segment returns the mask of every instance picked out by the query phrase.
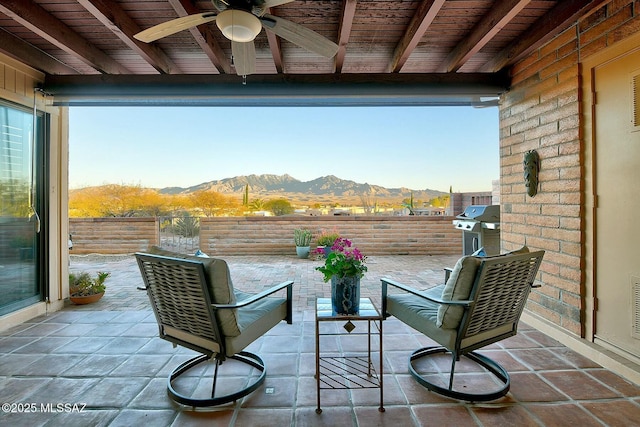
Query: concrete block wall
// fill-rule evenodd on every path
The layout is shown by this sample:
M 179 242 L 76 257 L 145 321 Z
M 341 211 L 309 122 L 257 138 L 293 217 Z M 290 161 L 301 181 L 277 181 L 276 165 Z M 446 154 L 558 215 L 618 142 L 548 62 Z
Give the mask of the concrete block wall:
M 453 217 L 406 216 L 400 217 L 350 216 L 320 216 L 318 217 L 266 217 L 202 218 L 200 225 L 200 248 L 206 253 L 213 256 L 226 254 L 243 255 L 296 254 L 293 238 L 293 230 L 297 228 L 306 228 L 316 235 L 323 230 L 337 232 L 342 236 L 350 239 L 367 255 L 419 255 L 442 254 L 462 254 L 461 232 L 452 226 Z M 315 249 L 315 239 L 311 244 Z
M 297 228 L 307 228 L 317 235 L 323 230 L 334 231 L 350 239 L 367 255 L 417 255 L 462 254 L 462 234 L 452 226 L 453 217 L 429 217 L 425 216 L 397 217 L 340 217 L 222 217 L 200 218 L 200 249 L 212 256 L 239 255 L 296 255 L 292 231 Z M 155 218 L 74 218 L 69 221 L 74 244 L 71 254 L 124 254 L 147 250 L 150 246 L 159 245 L 159 224 Z M 314 240 L 311 248 L 315 248 Z
M 616 0 L 605 4 L 523 59 L 512 68 L 512 89 L 503 96 L 500 109 L 501 228 L 503 249 L 510 250 L 526 244 L 532 249 L 544 249 L 546 254 L 538 277 L 544 286 L 536 290 L 529 299 L 528 309 L 574 334 L 581 335 L 583 330 L 584 306 L 584 200 L 585 183 L 582 175 L 583 145 L 581 114 L 580 62 L 592 54 L 640 30 L 640 1 Z M 538 150 L 541 160 L 539 193 L 534 197 L 527 196 L 523 177 L 523 157 L 525 152 L 532 149 Z
M 147 250 L 150 246 L 157 245 L 159 241 L 159 226 L 157 218 L 69 218 L 69 229 L 73 242 L 73 249 L 69 252 L 73 255 L 78 255 L 94 253 L 103 254 L 124 254 Z

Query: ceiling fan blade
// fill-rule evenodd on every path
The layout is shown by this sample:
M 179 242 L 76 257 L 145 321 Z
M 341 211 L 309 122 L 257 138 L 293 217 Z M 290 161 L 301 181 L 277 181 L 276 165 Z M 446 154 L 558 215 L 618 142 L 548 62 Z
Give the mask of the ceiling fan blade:
M 235 67 L 237 75 L 242 76 L 250 75 L 255 73 L 256 61 L 255 45 L 253 41 L 247 42 L 238 42 L 232 41 L 232 47 L 233 63 Z
M 134 38 L 147 43 L 155 41 L 159 39 L 176 33 L 186 29 L 210 22 L 216 19 L 217 14 L 212 12 L 189 15 L 168 21 L 149 28 L 134 35 Z
M 265 13 L 264 17 L 260 18 L 264 28 L 270 30 L 279 36 L 297 45 L 317 54 L 329 58 L 335 56 L 338 50 L 338 45 L 332 42 L 323 36 L 303 26 L 282 18 Z

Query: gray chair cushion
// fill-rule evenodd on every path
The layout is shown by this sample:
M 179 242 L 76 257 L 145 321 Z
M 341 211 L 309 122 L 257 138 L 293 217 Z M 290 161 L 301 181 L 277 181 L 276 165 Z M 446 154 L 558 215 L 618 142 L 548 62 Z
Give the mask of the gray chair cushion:
M 412 294 L 396 294 L 387 296 L 387 312 L 409 326 L 428 336 L 440 344 L 448 348 L 453 348 L 457 335 L 457 329 L 445 329 L 438 326 L 437 323 L 438 311 L 440 304 L 433 302 Z M 441 285 L 423 292 L 428 296 L 440 298 L 444 285 Z
M 203 263 L 211 298 L 213 303 L 222 304 L 236 304 L 237 300 L 234 291 L 229 269 L 227 263 L 222 259 L 203 257 L 178 253 L 166 250 L 153 246 L 148 252 L 152 254 L 182 259 L 195 260 Z M 233 309 L 227 310 L 218 310 L 216 314 L 222 334 L 226 336 L 236 336 L 240 335 L 241 331 L 238 325 L 238 315 L 237 310 Z
M 442 291 L 441 299 L 445 301 L 458 300 L 464 300 L 468 299 L 475 279 L 477 269 L 480 264 L 480 258 L 472 256 L 464 256 L 458 260 L 445 285 Z M 456 306 L 440 305 L 437 315 L 436 326 L 446 329 L 453 329 L 458 327 L 464 313 L 464 308 L 460 306 Z
M 248 306 L 237 309 L 239 320 L 238 325 L 242 333 L 237 336 L 229 336 L 225 337 L 226 352 L 228 356 L 232 355 L 242 350 L 251 343 L 261 337 L 286 317 L 287 311 L 287 302 L 286 298 L 276 297 L 268 297 L 251 304 Z M 252 296 L 252 294 L 236 291 L 236 297 L 239 302 Z
M 526 245 L 521 248 L 504 254 L 489 256 L 466 256 L 459 259 L 449 277 L 442 291 L 441 299 L 446 301 L 457 300 L 467 300 L 469 296 L 474 283 L 478 267 L 483 259 L 490 259 L 526 253 L 530 252 Z M 464 308 L 459 306 L 452 306 L 440 305 L 436 322 L 437 326 L 447 329 L 458 328 L 464 312 Z

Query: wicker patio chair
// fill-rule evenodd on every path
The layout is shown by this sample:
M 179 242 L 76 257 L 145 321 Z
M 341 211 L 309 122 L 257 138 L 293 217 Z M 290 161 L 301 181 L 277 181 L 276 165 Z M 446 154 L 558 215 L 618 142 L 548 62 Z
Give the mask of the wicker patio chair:
M 242 350 L 283 320 L 292 323 L 292 281 L 287 281 L 254 295 L 248 294 L 234 290 L 226 262 L 220 259 L 179 255 L 155 249 L 156 254 L 142 253 L 135 254 L 144 282 L 144 287 L 150 300 L 159 328 L 160 338 L 195 351 L 201 354 L 179 365 L 169 375 L 167 387 L 169 396 L 178 403 L 194 407 L 215 406 L 234 401 L 256 390 L 265 381 L 266 369 L 263 361 L 258 355 Z M 211 397 L 197 397 L 192 393 L 179 392 L 175 386 L 175 380 L 190 369 L 213 358 L 215 362 Z M 219 381 L 218 374 L 219 368 L 227 358 L 244 363 L 250 367 L 245 386 L 230 392 L 228 385 L 223 386 L 223 392 L 217 395 L 216 390 Z M 271 295 L 280 291 L 286 292 L 286 298 Z
M 504 396 L 510 389 L 510 376 L 502 366 L 485 355 L 473 351 L 515 335 L 519 321 L 545 251 L 529 252 L 526 247 L 513 253 L 491 257 L 464 256 L 458 261 L 445 285 L 441 285 L 426 291 L 420 291 L 387 278 L 382 278 L 383 313 L 387 316 L 391 315 L 435 341 L 438 345 L 421 348 L 413 352 L 409 359 L 409 369 L 412 375 L 420 384 L 437 393 L 457 399 L 468 401 L 490 401 Z M 498 379 L 497 385 L 473 392 L 465 384 L 458 389 L 454 388 L 455 365 L 462 355 L 483 367 L 493 377 Z M 415 364 L 424 357 L 447 352 L 452 356 L 448 385 Z

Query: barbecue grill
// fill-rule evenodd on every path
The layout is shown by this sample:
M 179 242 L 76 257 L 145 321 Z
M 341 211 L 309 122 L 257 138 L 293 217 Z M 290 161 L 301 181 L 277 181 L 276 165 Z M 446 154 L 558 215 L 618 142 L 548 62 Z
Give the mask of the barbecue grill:
M 458 218 L 452 222 L 455 228 L 463 231 L 463 255 L 469 255 L 477 251 L 483 247 L 485 255 L 496 255 L 500 253 L 500 205 L 470 205 L 463 212 L 455 217 Z

